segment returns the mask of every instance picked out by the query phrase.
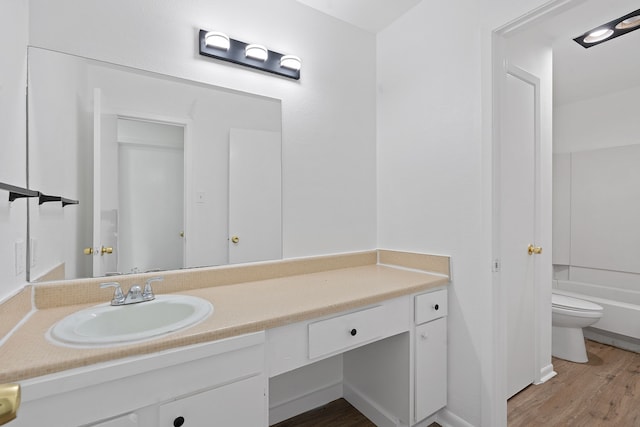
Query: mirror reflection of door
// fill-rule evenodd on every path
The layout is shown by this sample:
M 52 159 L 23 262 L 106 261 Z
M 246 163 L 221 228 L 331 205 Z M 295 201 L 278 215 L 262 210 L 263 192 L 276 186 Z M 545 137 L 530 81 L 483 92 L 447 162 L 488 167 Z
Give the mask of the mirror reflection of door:
M 117 168 L 118 186 L 117 199 L 118 205 L 115 230 L 118 251 L 117 262 L 117 271 L 122 273 L 139 272 L 161 269 L 177 269 L 184 266 L 184 241 L 183 237 L 184 223 L 184 127 L 177 125 L 131 119 L 118 118 L 118 158 Z
M 94 276 L 180 268 L 184 266 L 184 205 L 183 201 L 184 185 L 184 126 L 142 119 L 120 117 L 100 111 L 97 133 L 99 137 L 95 149 L 99 156 L 95 159 L 94 206 L 96 213 L 94 220 Z
M 280 132 L 231 128 L 229 138 L 229 262 L 233 264 L 282 258 L 282 242 L 281 155 Z

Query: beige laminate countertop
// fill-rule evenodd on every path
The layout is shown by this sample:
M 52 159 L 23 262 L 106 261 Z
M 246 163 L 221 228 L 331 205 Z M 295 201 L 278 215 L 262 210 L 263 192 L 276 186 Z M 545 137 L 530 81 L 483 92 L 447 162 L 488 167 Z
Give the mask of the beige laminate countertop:
M 263 330 L 365 306 L 396 297 L 429 290 L 446 285 L 450 281 L 447 276 L 385 265 L 373 264 L 263 280 L 189 290 L 177 293 L 196 296 L 209 300 L 214 305 L 214 313 L 208 318 L 195 326 L 155 339 L 135 344 L 104 348 L 81 349 L 62 347 L 51 343 L 45 337 L 47 330 L 58 321 L 76 311 L 96 304 L 92 303 L 35 310 L 0 348 L 0 383 L 13 382 L 74 368 L 125 357 L 150 353 L 186 345 L 196 344 Z

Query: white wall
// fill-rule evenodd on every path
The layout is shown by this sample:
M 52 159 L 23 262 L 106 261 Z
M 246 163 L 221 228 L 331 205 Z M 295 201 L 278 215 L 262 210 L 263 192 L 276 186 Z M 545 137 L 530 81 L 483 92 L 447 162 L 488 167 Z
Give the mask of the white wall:
M 26 48 L 28 33 L 28 3 L 22 0 L 4 0 L 1 7 L 0 20 L 0 90 L 0 182 L 22 187 L 26 187 L 26 105 L 25 101 L 26 81 Z M 26 267 L 21 274 L 16 274 L 15 242 L 21 241 L 25 249 L 22 259 L 26 258 L 27 227 L 26 222 L 27 203 L 25 199 L 19 199 L 12 203 L 8 202 L 9 193 L 0 189 L 0 300 L 20 288 L 26 282 Z
M 554 106 L 554 153 L 567 153 L 636 144 L 640 144 L 640 120 L 638 120 L 638 113 L 640 109 L 637 101 L 640 96 L 640 85 L 623 91 L 611 93 L 602 96 L 566 104 Z
M 639 238 L 637 223 L 639 204 L 637 163 L 640 158 L 640 123 L 637 119 L 638 113 L 637 98 L 640 94 L 640 87 L 632 87 L 622 91 L 555 106 L 554 113 L 554 157 L 556 173 L 554 177 L 554 189 L 561 199 L 554 207 L 554 229 L 561 228 L 563 233 L 554 239 L 554 249 L 560 256 L 554 255 L 554 264 L 569 266 L 567 279 L 636 290 L 639 270 L 637 242 Z
M 232 2 L 203 0 L 188 2 L 126 1 L 90 2 L 31 0 L 30 44 L 35 45 L 282 99 L 283 127 L 283 248 L 285 257 L 291 257 L 369 249 L 376 247 L 375 230 L 375 36 L 314 11 L 292 0 L 269 1 L 245 0 Z M 275 51 L 295 53 L 303 59 L 302 79 L 298 82 L 201 57 L 197 53 L 197 33 L 200 28 L 222 30 L 237 39 L 262 43 Z

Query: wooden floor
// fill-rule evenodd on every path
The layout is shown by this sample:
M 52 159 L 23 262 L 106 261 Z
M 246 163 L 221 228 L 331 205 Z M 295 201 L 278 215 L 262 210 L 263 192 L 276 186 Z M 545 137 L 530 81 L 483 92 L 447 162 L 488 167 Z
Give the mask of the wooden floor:
M 276 424 L 272 427 L 365 427 L 375 427 L 375 425 L 343 399 L 339 399 L 326 405 Z M 435 422 L 428 427 L 440 427 Z
M 630 352 L 587 340 L 588 364 L 579 364 L 553 358 L 553 366 L 558 375 L 545 383 L 537 386 L 532 385 L 513 397 L 508 402 L 508 427 L 563 426 L 597 427 L 602 426 L 629 427 L 640 426 L 640 354 Z

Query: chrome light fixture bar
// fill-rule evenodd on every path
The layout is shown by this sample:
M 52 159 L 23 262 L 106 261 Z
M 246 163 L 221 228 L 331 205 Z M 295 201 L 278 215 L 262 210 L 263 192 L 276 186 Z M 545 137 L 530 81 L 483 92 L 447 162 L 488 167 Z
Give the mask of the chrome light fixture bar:
M 300 80 L 300 72 L 301 62 L 298 57 L 291 55 L 285 55 L 269 50 L 263 46 L 254 44 L 250 44 L 227 37 L 229 43 L 227 48 L 224 34 L 217 32 L 211 32 L 201 29 L 199 32 L 199 51 L 200 55 L 209 57 L 268 72 L 296 80 Z M 220 44 L 220 40 L 225 41 Z
M 639 9 L 626 15 L 599 26 L 573 39 L 576 42 L 586 48 L 588 48 L 623 35 L 640 28 L 640 9 Z

